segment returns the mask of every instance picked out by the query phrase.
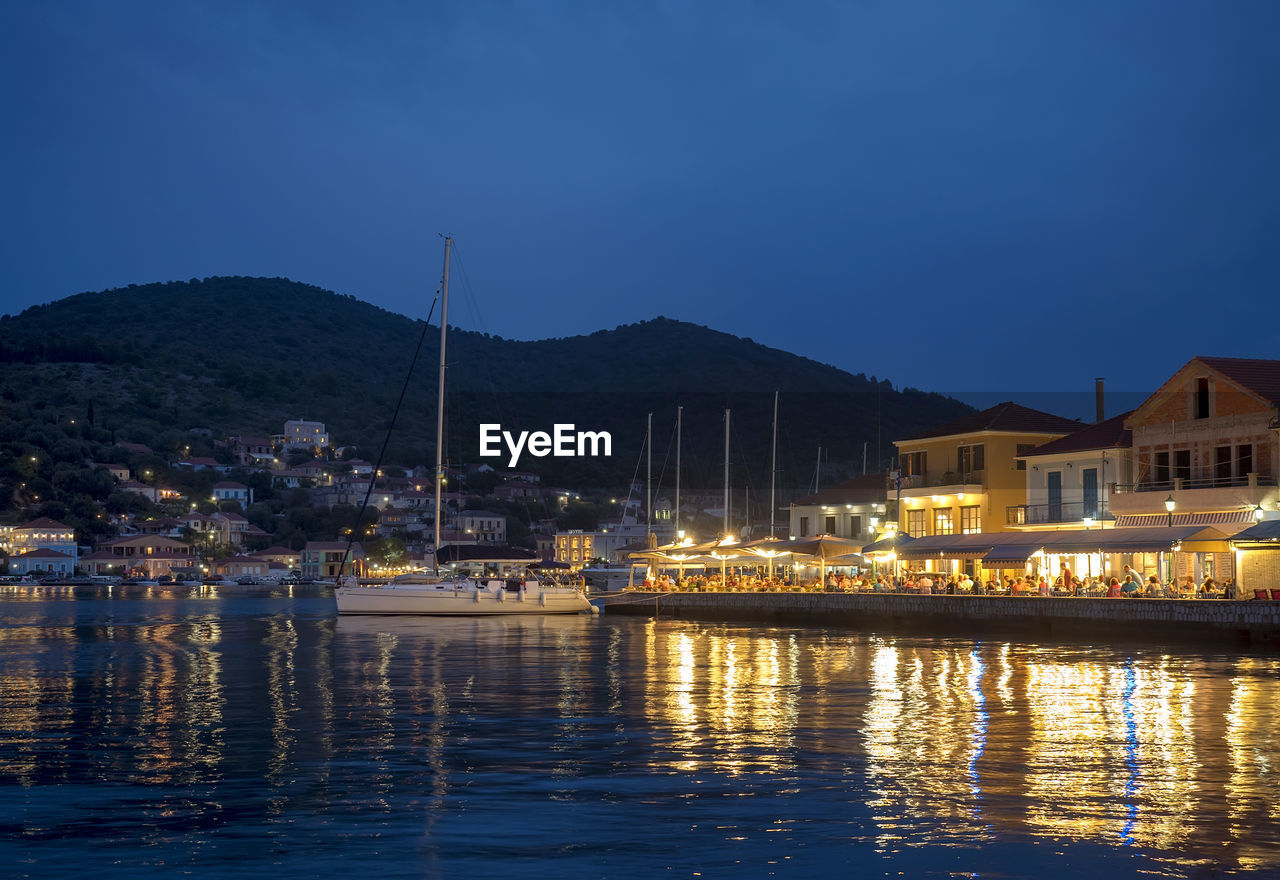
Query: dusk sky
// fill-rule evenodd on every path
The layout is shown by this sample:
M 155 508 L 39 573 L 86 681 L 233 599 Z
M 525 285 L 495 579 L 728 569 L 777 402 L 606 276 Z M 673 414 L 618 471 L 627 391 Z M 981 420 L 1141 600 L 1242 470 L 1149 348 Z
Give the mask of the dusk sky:
M 665 314 L 906 385 L 948 391 L 1092 390 L 1095 375 L 1116 389 L 1153 389 L 1193 355 L 1280 357 L 1280 4 L 1272 0 L 1115 0 L 756 2 L 234 2 L 14 2 L 0 10 L 0 67 L 5 115 L 0 144 L 7 179 L 0 205 L 0 314 L 89 290 L 213 275 L 286 276 L 422 318 L 440 274 L 441 232 L 458 240 L 452 324 L 516 339 L 574 335 Z

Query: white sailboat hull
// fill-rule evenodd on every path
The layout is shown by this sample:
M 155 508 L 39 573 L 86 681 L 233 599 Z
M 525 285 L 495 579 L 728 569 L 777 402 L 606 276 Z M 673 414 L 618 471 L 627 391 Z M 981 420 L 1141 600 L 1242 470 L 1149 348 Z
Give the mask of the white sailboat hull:
M 436 584 L 390 584 L 383 586 L 342 586 L 335 589 L 338 614 L 455 616 L 532 615 L 590 613 L 592 607 L 581 590 L 565 587 L 548 587 L 530 583 L 518 591 L 507 591 L 503 582 L 477 583 L 444 581 Z

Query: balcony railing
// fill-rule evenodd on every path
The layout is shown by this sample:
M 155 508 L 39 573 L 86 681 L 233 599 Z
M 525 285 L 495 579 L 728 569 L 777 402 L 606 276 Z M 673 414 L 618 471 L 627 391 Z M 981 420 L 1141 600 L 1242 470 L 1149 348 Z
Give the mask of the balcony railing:
M 1156 492 L 1167 492 L 1184 490 L 1247 487 L 1266 487 L 1277 486 L 1277 477 L 1268 475 L 1261 475 L 1251 474 L 1227 477 L 1187 478 L 1177 478 L 1159 481 L 1151 480 L 1130 484 L 1115 484 L 1114 490 L 1125 493 Z
M 1038 525 L 1081 521 L 1088 517 L 1098 520 L 1111 519 L 1105 501 L 1089 502 L 1066 502 L 1010 506 L 1006 508 L 1006 525 Z
M 901 490 L 907 490 L 957 485 L 972 486 L 979 486 L 983 485 L 984 472 L 980 471 L 963 473 L 952 471 L 927 475 L 908 475 L 901 478 Z

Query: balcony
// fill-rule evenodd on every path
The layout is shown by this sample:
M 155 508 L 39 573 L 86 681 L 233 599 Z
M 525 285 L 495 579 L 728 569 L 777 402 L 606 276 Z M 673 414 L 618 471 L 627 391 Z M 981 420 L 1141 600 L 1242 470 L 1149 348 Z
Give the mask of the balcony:
M 946 472 L 906 476 L 902 477 L 900 489 L 903 494 L 912 497 L 934 494 L 952 494 L 964 492 L 982 492 L 985 488 L 983 471 L 966 473 L 956 472 Z
M 1206 478 L 1147 481 L 1134 484 L 1112 484 L 1109 502 L 1112 513 L 1116 516 L 1134 514 L 1165 513 L 1164 500 L 1170 496 L 1174 497 L 1179 512 L 1212 511 L 1253 508 L 1264 503 L 1270 504 L 1277 499 L 1277 481 L 1275 476 L 1251 474 L 1238 477 Z
M 1105 501 L 1085 503 L 1084 501 L 1009 506 L 1006 509 L 1006 524 L 1013 526 L 1069 523 L 1079 523 L 1089 516 L 1095 520 L 1108 520 L 1112 518 Z

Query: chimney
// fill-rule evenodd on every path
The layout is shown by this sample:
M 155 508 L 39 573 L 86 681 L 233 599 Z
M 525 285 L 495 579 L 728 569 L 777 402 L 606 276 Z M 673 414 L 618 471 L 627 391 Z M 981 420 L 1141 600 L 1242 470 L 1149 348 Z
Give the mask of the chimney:
M 1095 385 L 1096 417 L 1096 422 L 1101 424 L 1105 419 L 1104 392 L 1104 378 L 1095 378 Z

